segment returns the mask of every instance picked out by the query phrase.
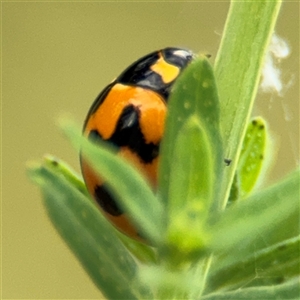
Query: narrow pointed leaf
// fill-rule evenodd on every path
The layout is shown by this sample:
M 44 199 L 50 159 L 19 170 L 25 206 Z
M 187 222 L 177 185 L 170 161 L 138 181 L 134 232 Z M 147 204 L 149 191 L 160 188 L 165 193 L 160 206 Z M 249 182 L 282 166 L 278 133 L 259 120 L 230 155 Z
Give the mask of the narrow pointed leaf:
M 237 167 L 235 176 L 232 184 L 229 199 L 230 204 L 238 199 L 245 198 L 254 188 L 257 184 L 261 176 L 262 171 L 264 162 L 266 163 L 265 155 L 266 155 L 267 134 L 266 127 L 266 122 L 261 117 L 256 117 L 248 124 L 245 137 L 243 141 L 242 148 Z
M 263 163 L 265 156 L 267 134 L 265 121 L 261 118 L 255 118 L 248 125 L 241 152 L 236 172 L 239 184 L 240 197 L 244 197 L 250 193 L 255 186 L 259 178 L 262 169 Z
M 63 175 L 56 173 L 44 166 L 39 166 L 29 170 L 29 175 L 41 188 L 47 212 L 53 224 L 59 233 L 77 257 L 87 272 L 97 286 L 108 299 L 138 299 L 143 295 L 144 297 L 149 296 L 145 289 L 137 284 L 133 289 L 132 285 L 136 277 L 137 267 L 136 263 L 121 242 L 114 233 L 112 226 L 89 200 L 65 179 Z
M 171 166 L 170 187 L 168 234 L 169 243 L 176 247 L 185 258 L 192 252 L 199 252 L 203 247 L 204 234 L 202 225 L 206 221 L 209 209 L 213 200 L 213 180 L 214 176 L 213 171 L 213 150 L 212 146 L 209 142 L 208 134 L 203 128 L 196 116 L 191 116 L 182 127 L 177 137 L 175 145 L 173 166 Z
M 300 180 L 299 171 L 296 171 L 281 182 L 263 191 L 254 194 L 244 201 L 239 202 L 223 212 L 210 230 L 212 236 L 211 247 L 224 258 L 220 262 L 220 267 L 225 267 L 241 257 L 245 257 L 252 253 L 253 249 L 252 245 L 255 245 L 255 251 L 282 242 L 287 239 L 294 237 L 300 234 L 299 218 L 300 204 L 299 198 Z
M 236 260 L 224 268 L 220 268 L 220 264 L 217 257 L 215 259 L 210 269 L 206 289 L 206 293 L 208 293 L 222 289 L 223 290 L 231 290 L 253 286 L 275 285 L 291 279 L 299 275 L 300 265 L 300 235 L 283 242 L 254 253 L 248 257 L 243 258 L 240 260 Z
M 91 195 L 88 192 L 82 178 L 65 162 L 58 158 L 48 154 L 44 158 L 44 162 L 43 160 L 44 165 L 62 176 L 64 176 L 71 185 L 79 190 L 82 194 L 86 195 L 89 200 L 95 205 L 96 205 L 95 201 L 91 199 Z M 155 262 L 155 253 L 153 249 L 149 246 L 143 243 L 141 243 L 128 237 L 114 228 L 115 234 L 117 234 L 127 249 L 138 259 L 143 262 Z
M 51 169 L 56 173 L 58 173 L 65 177 L 70 184 L 75 187 L 83 194 L 89 197 L 89 194 L 84 183 L 82 178 L 65 162 L 62 160 L 52 155 L 48 155 L 50 154 L 44 156 L 44 160 L 43 162 L 45 166 Z
M 219 105 L 217 91 L 212 68 L 206 57 L 201 57 L 192 62 L 190 65 L 177 80 L 169 100 L 168 107 L 168 113 L 166 123 L 165 135 L 160 149 L 161 159 L 159 169 L 159 190 L 161 199 L 166 203 L 170 197 L 170 179 L 172 166 L 174 162 L 174 154 L 175 144 L 179 131 L 183 125 L 190 116 L 194 116 L 199 119 L 203 128 L 206 132 L 210 143 L 215 146 L 212 153 L 213 165 L 214 199 L 217 201 L 213 204 L 217 207 L 218 196 L 221 174 L 224 165 L 222 157 L 222 146 L 219 125 Z M 191 145 L 183 145 L 188 148 Z
M 270 300 L 274 299 L 279 300 L 293 299 L 295 300 L 299 299 L 300 291 L 300 281 L 298 277 L 285 283 L 277 285 L 266 286 L 258 287 L 254 287 L 236 290 L 237 291 L 215 293 L 202 297 L 201 296 L 201 300 L 233 300 L 242 299 L 249 300 L 266 299 Z
M 148 183 L 136 169 L 128 162 L 116 155 L 108 144 L 104 142 L 97 142 L 97 145 L 93 144 L 81 136 L 80 132 L 71 121 L 64 120 L 61 125 L 73 144 L 77 146 L 81 143 L 81 150 L 84 156 L 94 169 L 105 181 L 110 190 L 121 207 L 129 214 L 130 218 L 142 234 L 155 245 L 162 237 L 162 205 L 155 196 Z
M 226 169 L 223 175 L 222 182 L 222 189 L 221 193 L 224 197 L 223 209 L 225 207 L 229 194 L 242 144 L 243 139 L 251 113 L 259 82 L 264 59 L 275 25 L 281 4 L 281 0 L 275 0 L 273 1 L 232 1 L 231 4 L 220 47 L 217 55 L 214 70 L 220 99 L 221 109 L 220 121 L 224 146 L 224 150 L 226 157 L 232 161 L 231 166 Z

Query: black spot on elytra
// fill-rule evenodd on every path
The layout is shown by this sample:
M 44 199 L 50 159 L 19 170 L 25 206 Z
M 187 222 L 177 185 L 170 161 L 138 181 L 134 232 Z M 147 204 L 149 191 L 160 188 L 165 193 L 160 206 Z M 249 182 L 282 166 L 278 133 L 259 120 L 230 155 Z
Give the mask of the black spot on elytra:
M 125 146 L 138 155 L 145 163 L 149 163 L 158 156 L 159 146 L 152 143 L 146 144 L 143 134 L 142 134 L 139 122 L 140 116 L 140 112 L 138 108 L 133 105 L 129 105 L 123 109 L 122 113 L 118 121 L 114 132 L 110 139 L 104 140 L 101 135 L 97 130 L 92 130 L 89 132 L 88 139 L 96 143 L 99 141 L 106 141 L 119 148 Z M 94 195 L 97 202 L 104 211 L 114 216 L 118 216 L 124 213 L 118 206 L 113 197 L 105 186 L 106 185 L 97 185 L 94 191 Z
M 97 202 L 103 210 L 111 215 L 116 216 L 118 216 L 122 214 L 123 212 L 118 206 L 113 198 L 107 189 L 104 185 L 100 185 L 102 186 L 96 186 L 95 190 L 94 191 L 94 195 Z
M 133 105 L 129 105 L 124 108 L 120 116 L 113 134 L 110 139 L 104 140 L 101 135 L 97 130 L 92 130 L 89 132 L 88 139 L 96 143 L 99 141 L 106 141 L 110 143 L 118 148 L 123 147 L 128 147 L 130 150 L 138 155 L 144 163 L 151 163 L 153 159 L 157 157 L 159 152 L 159 145 L 152 143 L 147 144 L 143 135 L 140 126 L 139 122 L 140 116 L 140 112 L 138 108 Z
M 117 123 L 114 133 L 108 141 L 112 143 L 118 147 L 123 147 L 125 146 L 138 155 L 145 163 L 149 163 L 158 156 L 159 146 L 153 143 L 145 144 L 145 139 L 141 131 L 140 124 L 140 113 L 139 108 L 133 105 L 129 105 L 124 108 L 120 117 Z

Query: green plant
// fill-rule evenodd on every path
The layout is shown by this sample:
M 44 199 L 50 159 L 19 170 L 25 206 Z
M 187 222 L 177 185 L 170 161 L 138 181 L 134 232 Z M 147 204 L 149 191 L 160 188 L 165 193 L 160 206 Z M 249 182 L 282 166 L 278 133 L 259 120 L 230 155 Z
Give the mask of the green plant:
M 60 160 L 47 156 L 42 163 L 35 163 L 29 167 L 29 175 L 41 188 L 46 208 L 55 227 L 78 258 L 94 282 L 108 299 L 296 299 L 300 292 L 299 285 L 299 171 L 294 172 L 282 181 L 264 190 L 251 193 L 260 174 L 266 147 L 267 132 L 264 120 L 256 118 L 249 123 L 250 116 L 259 81 L 262 64 L 280 7 L 281 1 L 237 2 L 233 0 L 214 69 L 205 57 L 201 56 L 187 68 L 177 81 L 170 99 L 164 139 L 160 149 L 161 155 L 158 192 L 155 196 L 146 181 L 130 164 L 115 156 L 109 145 L 96 146 L 81 137 L 80 131 L 72 121 L 62 119 L 61 126 L 77 149 L 81 148 L 86 157 L 109 184 L 119 203 L 146 238 L 151 246 L 136 242 L 116 231 L 90 200 L 84 185 L 79 176 Z

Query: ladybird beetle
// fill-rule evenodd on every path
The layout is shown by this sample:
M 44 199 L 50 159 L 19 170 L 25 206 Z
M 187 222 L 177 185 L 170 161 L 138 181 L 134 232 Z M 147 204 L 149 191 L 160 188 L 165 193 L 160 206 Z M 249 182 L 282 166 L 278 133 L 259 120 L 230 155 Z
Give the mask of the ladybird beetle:
M 194 58 L 194 54 L 189 50 L 178 48 L 166 48 L 151 53 L 136 61 L 102 91 L 91 106 L 84 124 L 83 134 L 94 141 L 98 139 L 105 140 L 118 148 L 117 153 L 129 160 L 148 178 L 154 189 L 156 185 L 160 142 L 163 135 L 168 98 L 173 84 L 181 72 L 190 62 Z M 109 189 L 81 156 L 81 169 L 88 190 L 110 221 L 122 232 L 138 240 L 143 240 L 137 231 L 117 204 L 111 195 Z

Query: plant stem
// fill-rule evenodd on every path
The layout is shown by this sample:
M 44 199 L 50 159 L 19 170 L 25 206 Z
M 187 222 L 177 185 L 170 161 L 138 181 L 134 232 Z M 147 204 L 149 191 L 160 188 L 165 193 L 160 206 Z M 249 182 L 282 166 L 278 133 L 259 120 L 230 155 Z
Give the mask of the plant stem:
M 217 83 L 221 108 L 221 129 L 223 138 L 225 158 L 232 159 L 231 165 L 225 169 L 222 185 L 222 194 L 224 197 L 221 206 L 225 208 L 234 176 L 237 163 L 247 125 L 250 117 L 260 78 L 261 71 L 266 51 L 272 34 L 274 30 L 275 24 L 281 5 L 281 1 L 277 0 L 271 1 L 264 0 L 260 1 L 243 1 L 245 2 L 232 1 L 227 20 L 219 51 L 216 58 L 215 67 L 215 75 Z

